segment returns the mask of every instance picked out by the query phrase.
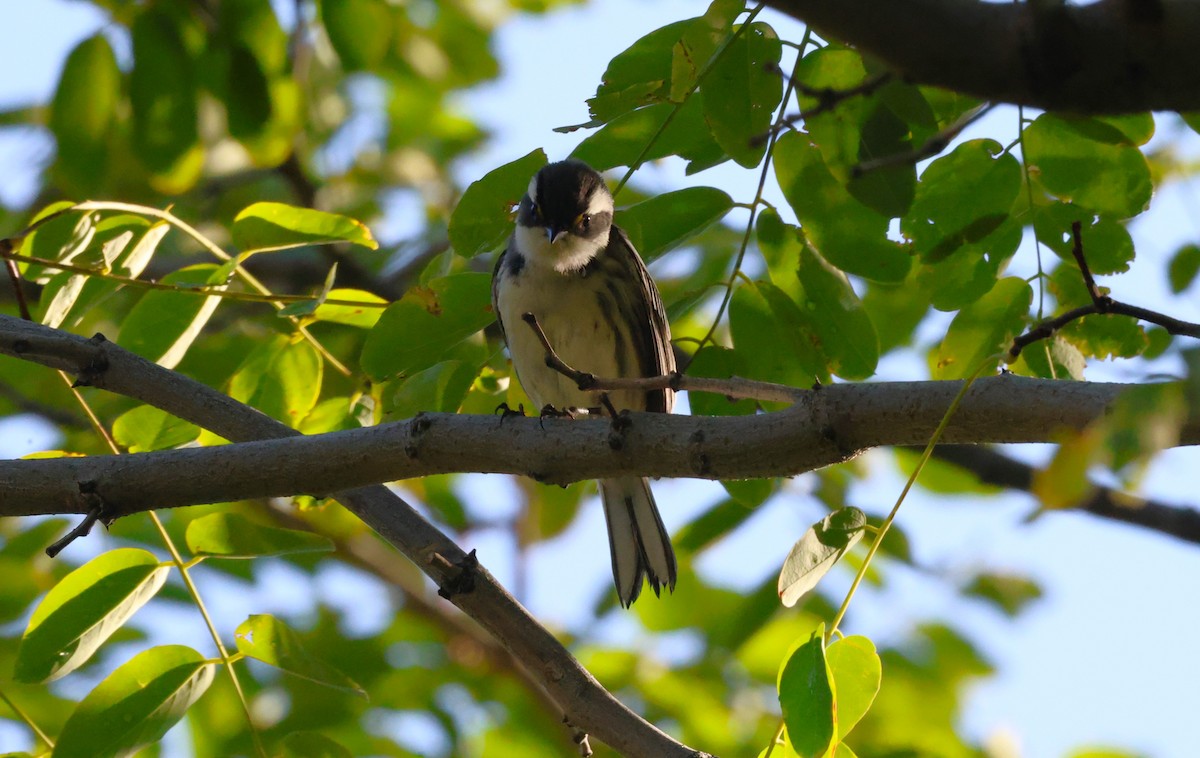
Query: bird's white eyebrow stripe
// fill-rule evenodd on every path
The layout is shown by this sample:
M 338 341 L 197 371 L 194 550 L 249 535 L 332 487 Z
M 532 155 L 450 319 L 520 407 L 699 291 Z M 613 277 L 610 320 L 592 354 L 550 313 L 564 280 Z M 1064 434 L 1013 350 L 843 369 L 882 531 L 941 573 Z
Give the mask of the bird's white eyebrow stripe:
M 537 199 L 537 173 L 530 180 L 527 190 L 527 194 L 531 201 L 536 203 Z
M 603 188 L 598 188 L 592 195 L 586 213 L 593 215 L 597 215 L 606 212 L 611 214 L 614 210 L 614 203 L 610 194 Z

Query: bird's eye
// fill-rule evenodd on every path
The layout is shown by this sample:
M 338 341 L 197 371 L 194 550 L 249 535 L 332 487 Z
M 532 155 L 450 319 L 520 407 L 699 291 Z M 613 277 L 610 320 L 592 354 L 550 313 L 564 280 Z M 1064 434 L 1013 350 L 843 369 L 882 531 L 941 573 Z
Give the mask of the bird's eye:
M 537 223 L 541 223 L 541 214 L 539 206 L 535 203 L 531 203 L 530 213 L 533 220 Z
M 591 218 L 590 214 L 584 214 L 580 215 L 579 221 L 579 225 L 583 230 L 587 230 L 590 226 Z

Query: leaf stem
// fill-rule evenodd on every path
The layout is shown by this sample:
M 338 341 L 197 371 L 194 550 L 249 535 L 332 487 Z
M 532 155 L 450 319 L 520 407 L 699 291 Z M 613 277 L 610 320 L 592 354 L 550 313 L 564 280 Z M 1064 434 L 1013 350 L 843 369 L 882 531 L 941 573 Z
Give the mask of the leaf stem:
M 52 750 L 55 746 L 54 742 L 37 724 L 26 712 L 22 709 L 2 690 L 0 690 L 0 701 L 3 701 L 13 712 L 18 718 L 22 722 L 32 731 L 38 740 L 39 740 Z

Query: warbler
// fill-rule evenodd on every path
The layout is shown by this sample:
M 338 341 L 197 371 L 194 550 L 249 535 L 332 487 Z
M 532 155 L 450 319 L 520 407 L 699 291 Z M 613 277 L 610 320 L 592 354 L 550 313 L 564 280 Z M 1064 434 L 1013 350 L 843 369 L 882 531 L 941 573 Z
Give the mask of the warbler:
M 532 313 L 557 355 L 571 367 L 604 378 L 650 377 L 668 374 L 676 369 L 669 328 L 661 297 L 644 264 L 625 232 L 613 223 L 614 199 L 600 174 L 581 161 L 567 160 L 546 165 L 536 173 L 519 205 L 515 230 L 496 264 L 493 277 L 493 304 L 521 385 L 535 404 L 564 411 L 599 408 L 600 392 L 580 390 L 576 382 L 545 364 L 546 352 L 536 332 L 522 319 Z M 626 608 L 637 599 L 646 579 L 657 596 L 663 587 L 673 591 L 677 573 L 675 555 L 647 479 L 631 476 L 598 481 L 607 523 L 613 574 L 619 601 Z M 623 390 L 606 392 L 614 409 L 670 413 L 674 398 L 670 388 L 645 391 Z

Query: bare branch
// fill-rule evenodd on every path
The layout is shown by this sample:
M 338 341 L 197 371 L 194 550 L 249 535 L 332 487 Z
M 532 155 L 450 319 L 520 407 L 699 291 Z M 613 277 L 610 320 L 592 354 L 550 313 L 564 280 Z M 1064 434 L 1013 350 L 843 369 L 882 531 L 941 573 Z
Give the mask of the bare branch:
M 997 3 L 966 0 L 767 0 L 768 5 L 886 62 L 901 74 L 920 83 L 940 86 L 989 100 L 1083 113 L 1124 113 L 1154 110 L 1188 111 L 1200 109 L 1200 67 L 1195 65 L 1195 41 L 1200 38 L 1200 4 L 1190 0 L 1106 0 L 1085 4 L 1058 2 Z

